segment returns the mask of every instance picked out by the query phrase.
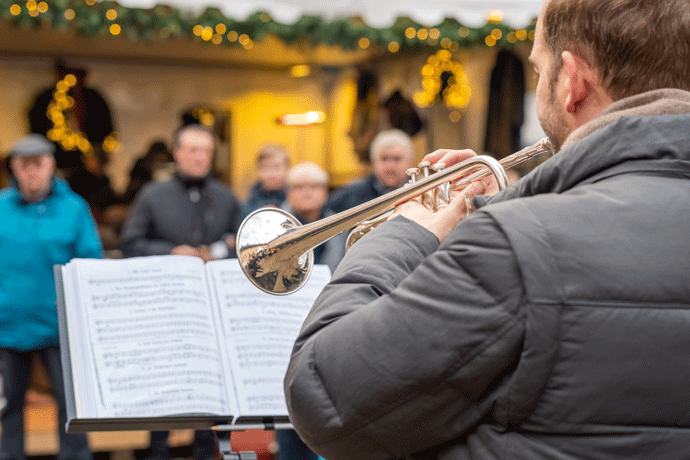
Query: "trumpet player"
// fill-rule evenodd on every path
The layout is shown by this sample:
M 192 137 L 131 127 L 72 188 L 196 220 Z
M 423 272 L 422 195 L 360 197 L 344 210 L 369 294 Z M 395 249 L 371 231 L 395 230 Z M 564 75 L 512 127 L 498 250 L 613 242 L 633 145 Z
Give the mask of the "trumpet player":
M 292 423 L 306 444 L 327 460 L 362 459 L 684 459 L 690 451 L 690 337 L 690 64 L 690 3 L 686 0 L 546 0 L 536 25 L 536 36 L 529 60 L 540 77 L 536 90 L 538 118 L 558 153 L 510 187 L 492 196 L 492 184 L 478 183 L 456 196 L 447 207 L 433 213 L 415 201 L 399 206 L 397 215 L 363 237 L 350 249 L 314 305 L 295 344 L 285 380 L 285 390 Z M 449 165 L 475 155 L 470 151 L 443 150 L 427 155 L 426 160 Z

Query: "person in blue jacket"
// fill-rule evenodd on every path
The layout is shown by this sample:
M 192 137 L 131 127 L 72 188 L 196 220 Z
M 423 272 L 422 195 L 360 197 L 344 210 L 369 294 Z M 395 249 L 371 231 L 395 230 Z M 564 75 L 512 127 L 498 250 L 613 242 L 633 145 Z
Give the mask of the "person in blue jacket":
M 4 388 L 7 404 L 1 416 L 0 460 L 25 460 L 23 408 L 33 357 L 39 356 L 46 368 L 58 406 L 60 451 L 57 459 L 89 460 L 93 457 L 84 434 L 67 434 L 65 430 L 66 414 L 65 397 L 60 356 L 55 284 L 53 270 L 54 264 L 63 264 L 74 258 L 102 258 L 102 248 L 94 220 L 84 199 L 72 192 L 66 182 L 55 176 L 54 145 L 41 135 L 32 134 L 19 139 L 10 154 L 9 163 L 13 178 L 11 186 L 0 192 L 0 308 L 0 358 L 3 362 L 5 375 Z

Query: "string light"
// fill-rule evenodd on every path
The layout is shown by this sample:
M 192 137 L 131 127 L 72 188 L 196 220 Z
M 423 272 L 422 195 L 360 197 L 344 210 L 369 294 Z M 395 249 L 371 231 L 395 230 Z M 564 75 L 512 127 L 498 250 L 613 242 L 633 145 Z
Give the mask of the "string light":
M 66 93 L 77 83 L 76 77 L 72 74 L 67 74 L 64 79 L 58 81 L 53 92 L 53 97 L 46 110 L 46 114 L 48 118 L 52 123 L 52 127 L 47 131 L 46 135 L 48 139 L 59 144 L 63 150 L 69 151 L 78 150 L 86 156 L 91 156 L 95 154 L 93 146 L 82 133 L 73 131 L 70 122 L 65 116 L 64 112 L 74 107 L 74 99 Z M 115 137 L 116 133 L 112 132 L 104 139 L 102 146 L 103 151 L 108 153 L 119 150 L 120 146 Z
M 452 54 L 449 50 L 441 49 L 436 54 L 429 57 L 426 64 L 421 69 L 423 91 L 415 93 L 413 100 L 419 107 L 429 107 L 441 98 L 447 106 L 461 110 L 467 106 L 471 97 L 471 88 L 467 77 L 461 64 L 452 59 Z M 445 77 L 446 81 L 445 88 L 443 81 Z

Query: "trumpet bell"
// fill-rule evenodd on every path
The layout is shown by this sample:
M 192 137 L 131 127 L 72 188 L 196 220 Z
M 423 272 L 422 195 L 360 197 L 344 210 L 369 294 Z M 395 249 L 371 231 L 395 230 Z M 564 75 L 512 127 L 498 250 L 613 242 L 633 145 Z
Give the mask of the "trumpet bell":
M 242 223 L 237 233 L 236 252 L 243 272 L 254 285 L 263 291 L 278 295 L 285 295 L 296 291 L 306 283 L 311 273 L 314 257 L 312 249 L 295 255 L 284 243 L 295 229 L 301 226 L 300 222 L 289 213 L 277 208 L 262 208 L 251 213 Z

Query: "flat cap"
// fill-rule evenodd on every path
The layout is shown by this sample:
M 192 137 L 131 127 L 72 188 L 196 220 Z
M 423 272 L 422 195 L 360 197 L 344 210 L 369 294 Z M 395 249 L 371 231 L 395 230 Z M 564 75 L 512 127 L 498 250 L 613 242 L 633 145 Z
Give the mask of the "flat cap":
M 15 157 L 38 156 L 36 155 L 47 154 L 53 156 L 55 152 L 55 147 L 53 143 L 48 140 L 45 136 L 38 134 L 30 134 L 20 139 L 15 145 L 10 153 L 11 156 Z

